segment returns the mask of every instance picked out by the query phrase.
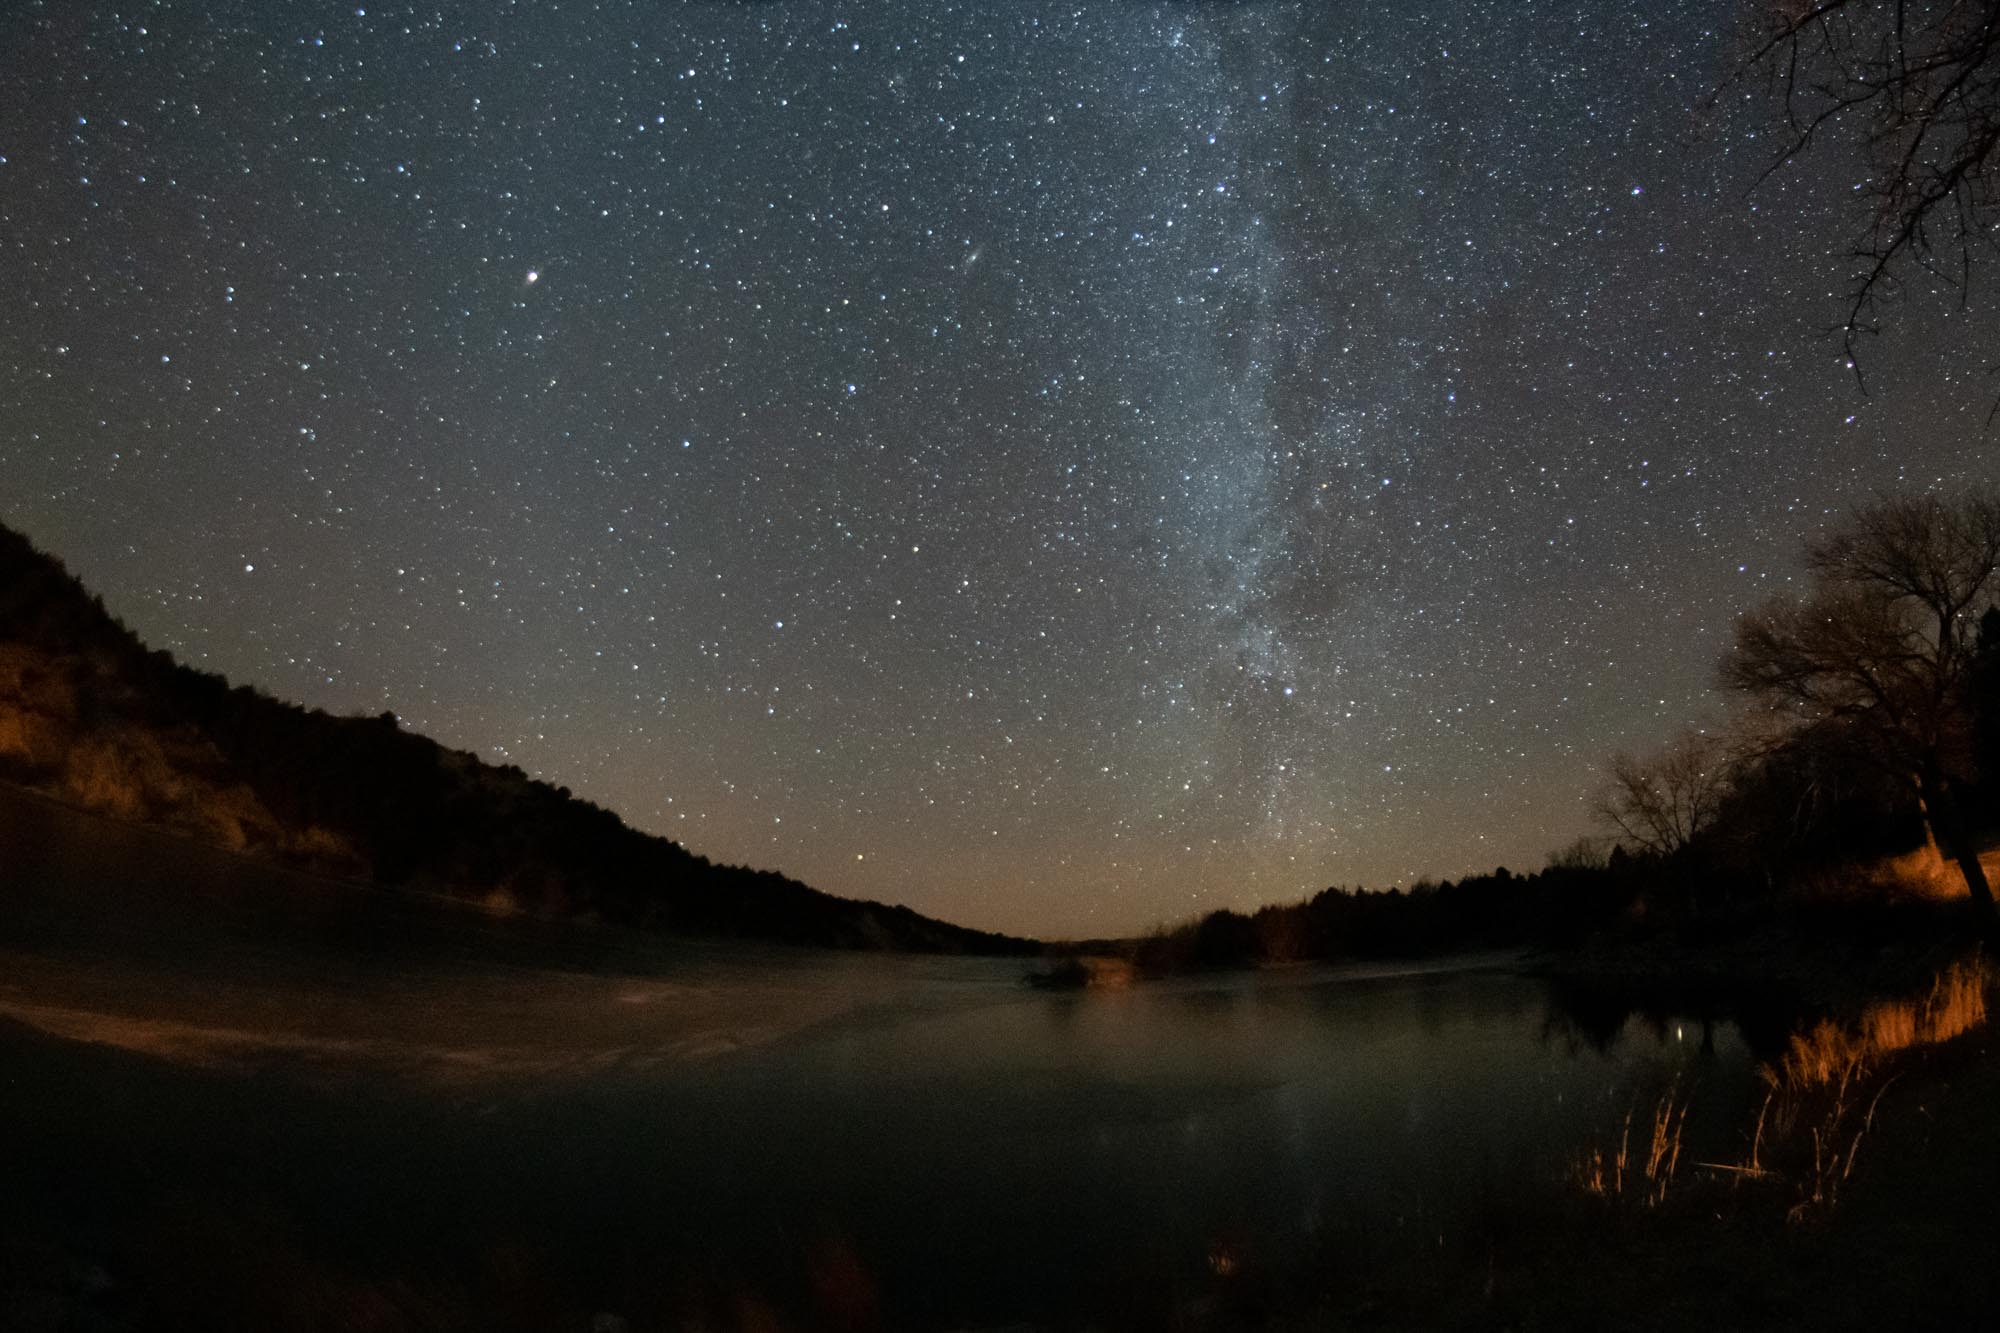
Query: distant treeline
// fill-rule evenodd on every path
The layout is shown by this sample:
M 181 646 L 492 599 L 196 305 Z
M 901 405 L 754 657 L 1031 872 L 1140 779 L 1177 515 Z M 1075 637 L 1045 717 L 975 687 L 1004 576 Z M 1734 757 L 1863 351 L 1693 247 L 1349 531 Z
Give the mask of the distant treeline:
M 1536 873 L 1516 874 L 1505 868 L 1455 881 L 1421 883 L 1407 890 L 1370 891 L 1330 887 L 1302 903 L 1266 906 L 1248 914 L 1226 909 L 1118 946 L 1144 974 L 1159 975 L 1193 968 L 1400 958 L 1495 949 L 1571 946 L 1629 916 L 1657 876 L 1657 869 L 1622 854 L 1601 865 L 1551 867 Z M 1096 943 L 1085 949 L 1115 947 Z
M 1921 809 L 1914 786 L 1807 735 L 1733 766 L 1717 790 L 1715 809 L 1684 844 L 1669 851 L 1630 850 L 1611 841 L 1584 839 L 1555 854 L 1541 871 L 1517 874 L 1507 869 L 1388 891 L 1330 888 L 1301 903 L 1267 906 L 1250 914 L 1226 909 L 1129 941 L 1091 941 L 1076 949 L 1129 956 L 1142 973 L 1160 975 L 1193 968 L 1400 958 L 1493 949 L 1566 949 L 1609 934 L 1628 938 L 1666 932 L 1706 936 L 1727 920 L 1737 926 L 1831 898 L 1880 902 L 1926 887 L 1960 893 L 1947 863 L 1929 858 Z M 1964 783 L 1959 795 L 1977 830 L 1990 838 L 2000 806 L 2000 612 L 1989 612 L 1981 631 L 1973 700 L 1979 777 Z
M 1565 948 L 1606 933 L 1713 941 L 1774 925 L 1780 936 L 1836 917 L 1882 924 L 1881 906 L 1965 903 L 1964 920 L 1990 941 L 2000 940 L 1984 865 L 2000 815 L 2000 494 L 1887 498 L 1859 508 L 1807 547 L 1808 589 L 1741 615 L 1717 682 L 1747 704 L 1726 727 L 1684 731 L 1651 755 L 1612 757 L 1597 807 L 1605 838 L 1579 840 L 1535 874 L 1496 872 L 1384 894 L 1330 888 L 1301 904 L 1216 912 L 1136 941 L 1087 943 L 1078 951 L 1117 953 L 1151 974 L 1193 967 L 1407 956 L 1490 948 Z M 1844 901 L 1869 911 L 1826 911 Z M 1898 919 L 1936 918 L 1927 908 Z M 1057 980 L 1095 976 L 1074 968 Z
M 1914 802 L 1884 785 L 1847 791 L 1814 810 L 1784 804 L 1796 794 L 1773 776 L 1773 785 L 1745 792 L 1732 820 L 1719 820 L 1708 837 L 1666 856 L 1580 842 L 1534 873 L 1506 869 L 1382 891 L 1333 886 L 1300 903 L 1266 906 L 1249 913 L 1225 909 L 1128 941 L 1090 941 L 1072 947 L 1081 952 L 1125 955 L 1145 975 L 1166 975 L 1191 969 L 1408 958 L 1493 950 L 1564 950 L 1607 937 L 1633 938 L 1663 933 L 1709 935 L 1719 922 L 1766 919 L 1800 897 L 1837 890 L 1843 897 L 1893 897 L 1901 888 L 1893 858 L 1910 850 L 1922 834 Z M 1782 807 L 1787 819 L 1767 818 Z
M 0 779 L 115 818 L 175 827 L 214 845 L 320 871 L 473 899 L 499 910 L 607 921 L 683 933 L 750 937 L 843 947 L 986 953 L 1029 952 L 1031 942 L 953 926 L 900 907 L 837 898 L 775 873 L 715 864 L 672 841 L 634 831 L 612 813 L 510 766 L 495 766 L 401 729 L 393 716 L 337 717 L 284 702 L 148 649 L 58 562 L 0 525 Z

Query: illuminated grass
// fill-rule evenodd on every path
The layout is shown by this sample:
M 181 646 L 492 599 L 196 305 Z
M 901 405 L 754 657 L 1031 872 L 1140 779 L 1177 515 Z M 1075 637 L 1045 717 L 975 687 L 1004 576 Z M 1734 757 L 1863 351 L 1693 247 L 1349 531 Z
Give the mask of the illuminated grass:
M 1783 1052 L 1760 1070 L 1768 1089 L 1750 1128 L 1747 1154 L 1741 1162 L 1692 1162 L 1700 1172 L 1732 1181 L 1784 1181 L 1795 1193 L 1786 1215 L 1795 1222 L 1836 1205 L 1841 1187 L 1851 1177 L 1882 1100 L 1899 1075 L 1892 1066 L 1897 1056 L 1948 1042 L 1982 1026 L 1987 1020 L 1987 970 L 1982 960 L 1960 961 L 1940 971 L 1920 996 L 1872 1002 L 1851 1023 L 1825 1019 L 1791 1036 Z M 1579 1190 L 1595 1198 L 1659 1207 L 1677 1187 L 1683 1133 L 1691 1097 L 1682 1097 L 1677 1080 L 1653 1106 L 1642 1154 L 1633 1145 L 1634 1111 L 1626 1114 L 1615 1149 L 1591 1148 L 1579 1160 L 1572 1175 Z

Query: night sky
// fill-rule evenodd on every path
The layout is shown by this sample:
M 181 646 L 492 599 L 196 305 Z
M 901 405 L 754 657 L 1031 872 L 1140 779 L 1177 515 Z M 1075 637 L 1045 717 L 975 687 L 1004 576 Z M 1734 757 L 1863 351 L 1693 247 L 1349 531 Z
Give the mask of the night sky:
M 1698 109 L 1729 68 L 1743 3 L 1036 4 L 1031 2 L 347 5 L 25 3 L 0 18 L 0 516 L 61 557 L 145 638 L 193 663 L 334 712 L 397 712 L 407 726 L 556 781 L 696 850 L 976 925 L 1048 934 L 1120 933 L 1205 910 L 1542 860 L 1581 832 L 1605 756 L 1721 716 L 1709 681 L 1733 614 L 1795 577 L 1800 538 L 1873 492 L 1994 477 L 1991 306 L 1916 301 L 1869 350 L 1867 398 L 1822 330 L 1839 319 L 1861 173 L 1837 147 L 1752 191 L 1773 148 L 1754 97 Z

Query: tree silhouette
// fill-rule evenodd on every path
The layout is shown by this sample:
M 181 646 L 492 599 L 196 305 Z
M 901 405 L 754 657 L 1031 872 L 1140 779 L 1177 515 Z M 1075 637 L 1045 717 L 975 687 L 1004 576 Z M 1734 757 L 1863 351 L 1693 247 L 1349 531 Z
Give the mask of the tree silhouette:
M 1978 495 L 1950 502 L 1931 497 L 1889 499 L 1866 507 L 1807 550 L 1813 588 L 1803 600 L 1778 599 L 1738 619 L 1733 647 L 1721 665 L 1722 682 L 1767 706 L 1773 719 L 1908 781 L 1914 787 L 1929 836 L 1956 862 L 1989 931 L 2000 925 L 1972 837 L 1959 808 L 1956 788 L 1971 777 L 1975 715 L 1972 693 L 1976 626 L 2000 594 L 2000 497 Z
M 1728 791 L 1728 762 L 1723 746 L 1715 737 L 1686 731 L 1656 753 L 1641 759 L 1622 753 L 1613 757 L 1610 776 L 1597 801 L 1597 817 L 1632 849 L 1667 858 L 1683 850 L 1715 822 Z
M 1876 331 L 1881 305 L 1899 295 L 1905 273 L 1914 267 L 1964 294 L 1975 257 L 1993 242 L 2000 202 L 1990 172 L 2000 138 L 2000 0 L 1751 0 L 1757 33 L 1742 71 L 1767 74 L 1780 109 L 1780 150 L 1767 175 L 1789 165 L 1824 138 L 1857 132 L 1866 159 L 1866 177 L 1859 188 L 1870 209 L 1853 251 L 1857 264 L 1842 332 L 1846 351 L 1859 377 L 1858 339 Z

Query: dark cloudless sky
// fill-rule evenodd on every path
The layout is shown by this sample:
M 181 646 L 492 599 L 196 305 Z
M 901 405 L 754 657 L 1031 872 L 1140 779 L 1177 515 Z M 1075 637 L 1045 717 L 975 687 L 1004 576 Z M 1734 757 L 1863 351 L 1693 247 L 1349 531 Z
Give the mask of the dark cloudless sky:
M 1798 540 L 1875 490 L 1954 485 L 2000 472 L 1984 422 L 1992 321 L 1924 302 L 1873 350 L 1867 399 L 1819 331 L 1839 316 L 1857 170 L 1835 149 L 1750 193 L 1770 150 L 1751 100 L 1696 110 L 1729 67 L 1741 3 L 1041 4 L 1037 3 L 312 5 L 23 3 L 0 18 L 0 516 L 67 560 L 136 630 L 192 662 L 332 711 L 395 709 L 411 727 L 558 781 L 696 849 L 978 925 L 1058 934 L 1124 931 L 1203 910 L 1541 859 L 1581 831 L 1602 757 L 1718 715 L 1708 681 L 1732 614 L 1795 578 Z

